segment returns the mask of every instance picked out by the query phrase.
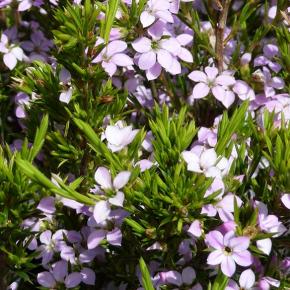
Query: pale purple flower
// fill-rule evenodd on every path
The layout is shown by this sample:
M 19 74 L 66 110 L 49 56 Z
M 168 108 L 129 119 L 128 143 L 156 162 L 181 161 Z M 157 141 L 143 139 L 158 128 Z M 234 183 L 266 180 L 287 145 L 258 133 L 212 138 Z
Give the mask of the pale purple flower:
M 238 95 L 239 99 L 243 100 L 249 100 L 251 101 L 255 99 L 255 94 L 253 89 L 245 82 L 241 80 L 237 80 L 232 89 L 234 93 L 235 92 Z
M 196 273 L 194 269 L 192 267 L 188 266 L 182 270 L 182 274 L 176 271 L 158 272 L 159 279 L 157 283 L 158 285 L 171 284 L 176 286 L 187 285 L 191 285 L 195 279 L 196 277 Z
M 39 238 L 42 244 L 38 247 L 37 251 L 40 252 L 39 257 L 43 258 L 42 259 L 42 264 L 45 265 L 51 261 L 53 257 L 55 252 L 60 252 L 63 246 L 65 246 L 65 242 L 63 240 L 63 231 L 59 230 L 52 235 L 52 232 L 49 230 L 47 230 L 42 233 L 41 234 Z
M 19 4 L 18 9 L 18 11 L 22 12 L 23 11 L 29 10 L 32 6 L 39 7 L 43 4 L 43 1 L 41 0 L 18 0 Z
M 2 0 L 0 3 L 0 9 L 4 8 L 9 5 L 11 4 L 12 0 Z
M 129 171 L 122 171 L 115 177 L 113 181 L 112 180 L 111 174 L 107 168 L 103 167 L 99 167 L 95 173 L 95 178 L 96 182 L 100 185 L 102 189 L 107 190 L 112 190 L 117 192 L 115 196 L 106 200 L 102 200 L 96 203 L 94 210 L 94 218 L 97 223 L 101 223 L 105 221 L 109 217 L 111 210 L 111 205 L 122 207 L 124 200 L 124 193 L 119 190 L 125 186 L 128 182 L 131 174 Z
M 277 216 L 273 215 L 269 215 L 267 207 L 264 203 L 256 201 L 255 204 L 258 208 L 258 213 L 259 211 L 258 218 L 258 224 L 261 230 L 267 233 L 274 233 L 273 237 L 277 237 L 283 234 L 286 230 L 285 226 L 279 220 Z
M 192 96 L 189 98 L 196 99 L 200 99 L 205 97 L 211 92 L 217 100 L 218 100 L 227 108 L 234 102 L 235 98 L 233 92 L 229 90 L 229 87 L 234 85 L 235 81 L 234 77 L 230 75 L 225 72 L 218 76 L 218 71 L 216 67 L 205 67 L 205 73 L 201 71 L 195 71 L 191 72 L 188 76 L 193 81 L 197 82 L 193 89 Z
M 270 254 L 272 247 L 272 242 L 270 238 L 266 238 L 266 239 L 257 240 L 256 242 L 257 248 L 265 254 L 268 255 Z
M 241 236 L 240 237 L 236 237 L 233 231 L 227 233 L 223 236 L 219 231 L 210 231 L 206 236 L 206 241 L 209 246 L 215 250 L 210 253 L 207 259 L 207 263 L 210 265 L 217 265 L 221 264 L 221 270 L 226 276 L 231 277 L 235 273 L 236 269 L 236 264 L 241 266 L 246 267 L 252 264 L 252 257 L 251 253 L 247 250 L 249 246 L 250 242 L 249 238 Z
M 266 65 L 272 70 L 277 73 L 281 70 L 281 66 L 279 63 L 275 62 L 272 61 L 273 58 L 277 56 L 279 56 L 279 49 L 277 45 L 272 44 L 268 44 L 263 47 L 263 55 L 261 55 L 255 58 L 254 61 L 254 67 L 261 66 L 266 66 Z
M 182 156 L 187 164 L 187 169 L 194 172 L 199 173 L 203 173 L 207 177 L 219 177 L 223 175 L 223 171 L 224 171 L 229 167 L 228 161 L 225 157 L 219 158 L 218 157 L 214 149 L 215 148 L 206 149 L 201 146 L 197 146 L 189 151 L 183 151 Z
M 108 141 L 108 148 L 113 152 L 117 152 L 121 150 L 132 142 L 139 130 L 137 129 L 133 130 L 131 125 L 129 126 L 125 126 L 122 121 L 118 121 L 115 125 L 111 125 L 107 126 L 107 127 L 104 134 L 105 139 Z
M 148 80 L 152 80 L 156 78 L 160 75 L 162 68 L 163 68 L 167 71 L 173 75 L 179 74 L 181 71 L 181 66 L 177 59 L 178 52 L 180 51 L 182 47 L 176 39 L 172 37 L 164 39 L 161 38 L 161 34 L 156 36 L 152 34 L 152 40 L 146 37 L 142 37 L 135 40 L 132 44 L 133 48 L 140 54 L 137 54 L 137 63 L 140 69 L 146 71 L 146 75 Z
M 214 204 L 208 204 L 203 206 L 202 209 L 201 213 L 206 215 L 210 217 L 214 217 L 218 213 L 221 220 L 225 222 L 233 221 L 234 219 L 233 212 L 234 214 L 234 202 L 235 198 L 239 208 L 241 206 L 243 202 L 242 201 L 239 197 L 234 195 L 234 194 L 229 193 L 223 197 L 220 201 L 213 205 Z
M 30 37 L 31 40 L 24 41 L 21 43 L 21 47 L 25 50 L 30 53 L 29 57 L 30 61 L 39 60 L 43 61 L 45 62 L 47 58 L 47 52 L 51 49 L 53 45 L 52 41 L 47 39 L 43 33 L 43 32 L 39 30 L 33 32 Z
M 280 90 L 284 88 L 285 84 L 284 80 L 281 78 L 276 76 L 272 77 L 271 74 L 270 70 L 266 67 L 263 67 L 262 70 L 258 70 L 253 73 L 253 76 L 257 79 L 262 83 L 264 84 L 264 92 L 266 97 L 272 97 L 276 94 L 275 89 L 276 89 Z
M 149 0 L 143 12 L 141 13 L 140 20 L 143 26 L 143 27 L 147 27 L 154 23 L 156 19 L 161 19 L 165 22 L 173 23 L 174 21 L 173 17 L 170 11 L 169 11 L 171 6 L 169 0 Z
M 289 193 L 286 193 L 282 194 L 281 200 L 285 207 L 289 209 L 290 209 L 290 195 Z
M 3 32 L 1 36 L 0 47 L 0 52 L 4 53 L 3 54 L 3 61 L 6 66 L 11 70 L 13 70 L 14 69 L 16 65 L 18 60 L 21 61 L 22 61 L 23 57 L 23 50 L 19 47 L 15 45 L 11 44 L 9 44 L 9 40 L 7 36 L 6 36 Z
M 278 288 L 280 285 L 280 281 L 271 277 L 265 276 L 267 277 L 263 277 L 259 280 L 258 285 L 258 289 L 261 290 L 269 290 L 273 288 L 273 287 Z
M 58 284 L 62 284 L 64 283 L 67 289 L 73 288 L 77 286 L 82 282 L 88 285 L 95 285 L 95 273 L 89 268 L 83 268 L 80 272 L 76 272 L 68 273 L 68 263 L 62 259 L 61 261 L 54 263 L 52 267 L 51 271 L 42 272 L 37 275 L 37 279 L 38 283 L 42 286 L 50 289 L 55 288 Z
M 114 75 L 117 69 L 117 66 L 126 67 L 132 66 L 133 64 L 133 60 L 127 55 L 123 52 L 126 50 L 127 46 L 126 42 L 119 40 L 115 40 L 111 42 L 100 52 L 100 53 L 97 57 L 93 59 L 92 63 L 97 63 L 101 62 L 101 64 L 104 69 L 108 74 L 111 78 Z
M 202 226 L 200 221 L 198 220 L 194 220 L 196 221 L 193 221 L 189 228 L 188 227 L 187 233 L 192 236 L 195 237 L 199 238 L 202 234 Z
M 55 201 L 54 197 L 43 197 L 36 208 L 47 214 L 53 214 L 55 211 L 56 210 L 55 205 Z
M 241 290 L 239 289 L 247 290 L 254 289 L 253 287 L 255 283 L 255 276 L 254 272 L 251 269 L 247 269 L 242 272 L 239 279 L 239 286 L 235 281 L 231 280 L 229 281 L 228 286 L 224 289 L 227 290 Z

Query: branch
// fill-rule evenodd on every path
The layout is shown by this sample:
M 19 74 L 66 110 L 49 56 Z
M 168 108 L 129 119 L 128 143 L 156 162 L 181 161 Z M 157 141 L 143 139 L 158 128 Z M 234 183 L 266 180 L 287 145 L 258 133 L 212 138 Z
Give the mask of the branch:
M 226 26 L 227 18 L 231 0 L 223 0 L 223 1 L 220 13 L 219 12 L 219 17 L 216 29 L 216 48 L 215 46 L 217 58 L 217 65 L 219 72 L 223 72 L 224 49 L 224 43 L 223 39 L 224 35 L 224 30 Z

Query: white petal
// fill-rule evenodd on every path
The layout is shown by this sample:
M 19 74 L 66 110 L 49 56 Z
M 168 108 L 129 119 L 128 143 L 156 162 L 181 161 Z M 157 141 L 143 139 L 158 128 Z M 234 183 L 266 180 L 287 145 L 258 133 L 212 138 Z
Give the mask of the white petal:
M 94 212 L 93 214 L 95 219 L 97 223 L 101 223 L 105 221 L 108 218 L 111 211 L 110 206 L 108 201 L 100 201 L 98 202 L 97 202 L 94 208 Z
M 111 175 L 108 169 L 104 167 L 99 167 L 96 171 L 94 177 L 96 182 L 104 189 L 111 189 L 112 187 Z
M 119 173 L 114 179 L 113 184 L 114 188 L 118 190 L 124 187 L 128 182 L 131 175 L 131 172 L 127 171 L 123 171 Z

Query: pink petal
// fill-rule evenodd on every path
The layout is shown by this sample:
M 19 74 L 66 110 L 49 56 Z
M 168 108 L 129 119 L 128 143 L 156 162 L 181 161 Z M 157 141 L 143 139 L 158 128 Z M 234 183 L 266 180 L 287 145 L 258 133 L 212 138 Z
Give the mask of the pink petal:
M 270 238 L 266 238 L 268 239 L 257 240 L 256 242 L 257 246 L 258 249 L 267 255 L 269 255 L 271 251 L 272 247 L 272 242 Z
M 180 59 L 186 62 L 192 63 L 193 61 L 193 57 L 190 51 L 184 48 L 181 48 L 179 53 L 178 56 Z
M 206 241 L 209 246 L 214 248 L 217 249 L 221 249 L 223 246 L 223 235 L 218 231 L 210 231 L 206 236 Z
M 209 93 L 210 89 L 207 84 L 201 82 L 201 83 L 196 84 L 193 89 L 192 96 L 195 99 L 200 99 L 206 97 Z
M 185 46 L 189 44 L 191 41 L 192 43 L 193 37 L 193 36 L 189 34 L 183 33 L 185 34 L 181 34 L 176 37 L 177 41 L 183 46 Z
M 112 187 L 111 175 L 108 169 L 104 167 L 99 167 L 96 171 L 94 177 L 96 182 L 104 189 L 111 189 Z
M 154 15 L 148 13 L 147 11 L 144 11 L 141 13 L 140 20 L 144 28 L 150 26 L 155 20 L 155 16 L 152 16 Z
M 127 171 L 123 171 L 118 174 L 117 175 L 114 179 L 113 184 L 114 188 L 118 190 L 124 187 L 128 182 L 131 175 L 131 172 Z
M 247 237 L 234 237 L 236 238 L 232 238 L 229 242 L 229 246 L 236 252 L 238 252 L 246 250 L 248 248 L 250 243 L 250 239 Z
M 72 94 L 72 89 L 71 87 L 67 90 L 62 92 L 59 97 L 59 100 L 64 103 L 68 104 L 70 102 Z
M 18 9 L 18 11 L 24 11 L 30 9 L 32 6 L 32 4 L 30 0 L 24 0 L 19 4 Z
M 206 83 L 207 81 L 207 77 L 205 73 L 201 71 L 196 70 L 196 71 L 191 72 L 188 76 L 190 79 L 196 82 L 201 82 Z
M 116 196 L 112 198 L 109 198 L 110 205 L 111 204 L 117 206 L 123 207 L 121 206 L 123 206 L 124 198 L 124 193 L 119 191 L 120 192 L 117 192 Z
M 151 68 L 155 65 L 156 61 L 156 56 L 155 52 L 151 51 L 144 53 L 140 55 L 138 62 L 138 66 L 141 68 L 139 69 L 146 70 Z
M 282 203 L 283 203 L 286 208 L 290 209 L 290 194 L 283 194 L 281 198 Z
M 253 286 L 255 282 L 255 276 L 254 272 L 250 269 L 246 269 L 248 270 L 243 271 L 240 276 L 239 281 L 240 287 L 246 289 L 251 289 Z
M 218 74 L 218 69 L 215 67 L 206 67 L 205 70 L 205 72 L 207 75 L 208 80 L 213 81 L 214 81 L 216 77 Z
M 109 202 L 105 201 L 100 201 L 98 202 L 97 202 L 94 208 L 93 216 L 94 216 L 96 222 L 99 223 L 104 222 L 109 216 L 111 210 L 110 207 Z
M 95 279 L 96 281 L 95 273 L 92 269 L 85 267 L 80 271 L 80 273 L 82 277 L 82 282 L 88 285 L 95 285 Z
M 103 230 L 94 230 L 89 236 L 87 241 L 87 245 L 89 250 L 92 249 L 96 248 L 104 239 L 106 235 L 106 232 Z
M 202 234 L 202 229 L 201 224 L 199 220 L 195 220 L 190 226 L 188 230 L 186 231 L 190 234 L 195 237 L 200 237 Z
M 224 88 L 222 86 L 218 85 L 216 87 L 215 85 L 212 89 L 212 92 L 215 98 L 220 101 L 222 102 L 224 100 L 226 92 Z
M 11 52 L 17 59 L 21 61 L 23 58 L 23 50 L 19 47 L 16 47 L 12 48 Z
M 65 286 L 68 288 L 73 288 L 77 286 L 81 283 L 82 279 L 82 275 L 81 274 L 77 272 L 74 272 L 70 274 L 66 277 L 65 282 Z
M 11 70 L 13 70 L 17 63 L 17 59 L 16 59 L 15 55 L 10 52 L 5 54 L 4 53 L 3 60 L 4 64 Z
M 109 76 L 113 76 L 115 73 L 117 69 L 117 66 L 112 62 L 107 62 L 103 61 L 102 64 L 102 66 L 106 72 L 107 72 Z
M 156 62 L 154 66 L 153 66 L 148 70 L 146 70 L 146 76 L 148 80 L 153 80 L 157 78 L 160 74 L 162 69 L 159 63 Z
M 218 84 L 224 86 L 230 86 L 235 84 L 235 82 L 236 82 L 234 77 L 227 75 L 221 75 L 217 77 L 215 81 Z
M 63 282 L 66 275 L 67 275 L 68 271 L 68 265 L 67 261 L 61 260 L 62 261 L 56 262 L 53 266 L 53 275 L 56 281 L 61 282 Z
M 225 256 L 224 255 L 222 251 L 223 250 L 216 250 L 212 252 L 211 252 L 208 257 L 207 260 L 207 264 L 212 265 L 216 265 L 220 264 L 223 260 Z
M 236 269 L 236 265 L 233 258 L 230 256 L 224 256 L 224 258 L 222 262 L 221 263 L 221 269 L 224 274 L 229 277 L 230 277 L 235 273 Z
M 121 246 L 122 238 L 122 231 L 121 233 L 120 229 L 115 229 L 113 230 L 108 233 L 107 234 L 107 239 L 108 243 L 110 243 L 112 245 L 117 246 Z
M 115 63 L 118 66 L 128 66 L 133 65 L 133 61 L 130 57 L 125 54 L 121 53 L 117 53 L 119 54 L 115 54 L 111 59 L 111 61 Z
M 163 49 L 159 49 L 157 53 L 157 60 L 160 65 L 164 68 L 169 70 L 171 66 L 173 61 L 173 57 L 168 51 Z
M 127 46 L 126 42 L 120 40 L 116 40 L 111 42 L 110 42 L 106 48 L 105 53 L 108 57 L 115 55 L 113 54 L 119 53 L 123 51 L 127 48 Z
M 172 59 L 172 63 L 170 68 L 166 70 L 171 74 L 174 75 L 180 74 L 181 72 L 181 66 L 177 59 L 174 56 Z
M 40 236 L 40 242 L 44 244 L 48 245 L 51 241 L 52 234 L 50 230 L 47 230 L 43 232 Z
M 148 52 L 152 49 L 151 46 L 151 40 L 146 37 L 142 37 L 137 39 L 132 43 L 132 46 L 137 52 L 142 53 Z
M 37 207 L 37 209 L 38 209 L 44 212 L 44 213 L 53 214 L 55 211 L 56 210 L 54 202 L 55 201 L 53 197 L 45 197 L 44 199 L 43 197 Z
M 48 288 L 54 288 L 56 286 L 56 282 L 53 276 L 50 272 L 44 271 L 46 272 L 42 272 L 37 275 L 37 282 L 42 286 Z
M 200 165 L 203 169 L 207 169 L 215 165 L 215 164 L 217 160 L 217 155 L 214 149 L 212 148 L 213 149 L 208 149 L 203 152 L 202 153 L 200 157 Z
M 244 251 L 236 253 L 238 252 L 234 252 L 232 255 L 232 256 L 234 260 L 238 265 L 246 267 L 251 265 L 252 263 L 252 258 L 251 253 L 247 250 Z

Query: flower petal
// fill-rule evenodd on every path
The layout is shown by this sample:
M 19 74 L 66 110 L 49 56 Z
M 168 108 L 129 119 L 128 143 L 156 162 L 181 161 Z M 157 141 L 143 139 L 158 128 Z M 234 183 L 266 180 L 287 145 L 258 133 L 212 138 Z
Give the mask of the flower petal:
M 224 274 L 229 277 L 230 277 L 235 273 L 236 269 L 236 265 L 233 258 L 230 256 L 224 256 L 224 258 L 222 262 L 221 263 L 221 269 Z
M 138 61 L 138 65 L 140 69 L 145 70 L 152 68 L 155 65 L 156 61 L 156 56 L 155 52 L 151 51 L 144 53 L 140 56 Z
M 108 169 L 104 167 L 99 167 L 96 171 L 94 177 L 96 182 L 104 189 L 112 189 L 112 186 L 111 175 Z
M 94 208 L 93 216 L 94 216 L 96 222 L 99 223 L 103 222 L 108 218 L 111 211 L 110 206 L 108 201 L 101 201 L 97 202 Z
M 80 271 L 80 273 L 82 277 L 82 282 L 88 285 L 95 285 L 95 282 L 96 278 L 95 273 L 92 269 L 85 267 Z
M 131 174 L 131 172 L 127 171 L 123 171 L 118 174 L 117 175 L 114 179 L 113 184 L 114 188 L 118 190 L 124 187 L 128 182 L 130 178 Z
M 223 236 L 220 232 L 215 230 L 210 232 L 206 235 L 206 241 L 209 246 L 214 248 L 217 249 L 221 249 L 223 246 Z
M 89 250 L 92 249 L 96 248 L 106 236 L 106 232 L 103 230 L 95 230 L 88 236 L 87 245 Z
M 111 59 L 111 61 L 115 63 L 118 66 L 128 66 L 133 65 L 133 61 L 130 57 L 125 54 L 121 53 L 117 53 L 119 54 L 115 54 Z
M 149 38 L 145 37 L 143 37 L 136 39 L 132 44 L 133 49 L 140 53 L 145 53 L 150 51 L 151 49 L 151 40 Z
M 211 252 L 208 257 L 207 260 L 207 264 L 212 265 L 216 265 L 220 264 L 223 260 L 225 256 L 224 255 L 222 251 L 223 250 L 216 250 L 212 252 Z
M 188 76 L 190 79 L 196 82 L 201 82 L 206 83 L 207 81 L 207 77 L 205 73 L 201 71 L 196 70 L 196 71 L 191 72 Z
M 70 274 L 66 277 L 65 282 L 65 286 L 68 288 L 73 288 L 77 286 L 81 283 L 82 279 L 82 275 L 78 272 L 74 272 Z
M 234 252 L 232 255 L 232 256 L 234 260 L 238 265 L 246 267 L 251 265 L 252 263 L 252 257 L 250 252 L 246 250 L 245 251 L 239 252 Z
M 251 289 L 255 282 L 255 276 L 254 272 L 250 269 L 246 269 L 248 270 L 243 271 L 240 276 L 239 281 L 240 287 L 246 289 Z
M 192 95 L 193 99 L 200 99 L 206 97 L 209 93 L 210 89 L 208 85 L 204 83 L 199 83 L 195 85 L 193 89 Z
M 42 272 L 37 275 L 37 282 L 42 286 L 48 288 L 54 288 L 56 284 L 56 282 L 53 276 L 50 272 L 44 271 L 46 272 Z

